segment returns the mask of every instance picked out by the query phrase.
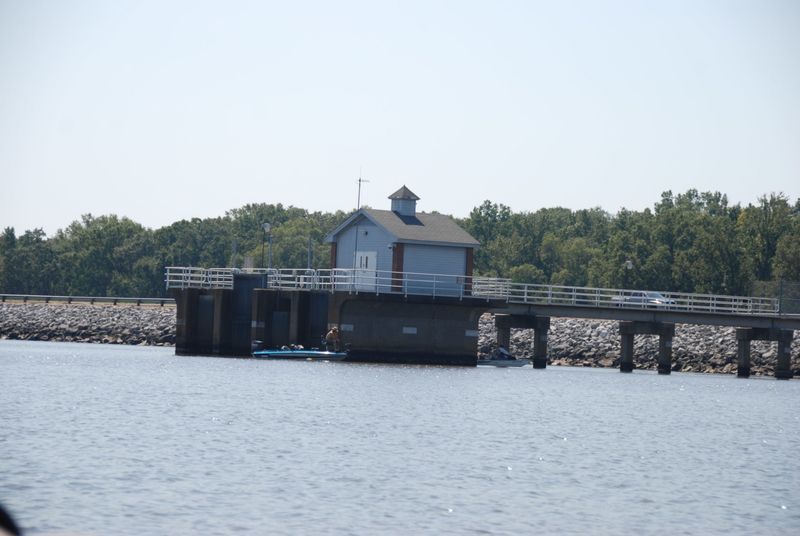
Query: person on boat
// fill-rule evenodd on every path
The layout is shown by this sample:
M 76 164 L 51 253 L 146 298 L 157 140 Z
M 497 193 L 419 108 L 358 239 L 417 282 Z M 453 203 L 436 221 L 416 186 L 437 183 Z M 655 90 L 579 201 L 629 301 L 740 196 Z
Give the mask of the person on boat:
M 338 352 L 340 347 L 340 340 L 339 331 L 338 327 L 334 326 L 327 334 L 325 338 L 325 342 L 326 350 L 331 352 L 335 351 Z
M 499 346 L 497 350 L 496 359 L 508 360 L 512 360 L 516 359 L 515 357 L 511 355 L 505 347 L 501 346 Z

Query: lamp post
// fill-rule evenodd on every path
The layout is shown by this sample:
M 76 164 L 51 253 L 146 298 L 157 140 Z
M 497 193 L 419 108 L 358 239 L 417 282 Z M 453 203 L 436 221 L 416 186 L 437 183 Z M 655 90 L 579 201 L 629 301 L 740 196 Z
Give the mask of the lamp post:
M 624 278 L 623 287 L 627 289 L 628 283 L 628 279 L 630 271 L 633 269 L 633 262 L 629 259 L 628 259 L 623 263 L 624 271 Z
M 271 268 L 272 260 L 271 243 L 272 245 L 271 225 L 268 223 L 262 223 L 261 227 L 263 231 L 262 245 L 261 260 L 261 266 L 264 267 L 264 251 L 265 241 L 269 240 L 269 268 Z

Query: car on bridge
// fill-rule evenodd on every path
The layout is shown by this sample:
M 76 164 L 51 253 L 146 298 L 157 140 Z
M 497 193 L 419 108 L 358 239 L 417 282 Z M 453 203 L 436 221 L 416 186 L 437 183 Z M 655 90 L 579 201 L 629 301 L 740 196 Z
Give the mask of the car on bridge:
M 659 292 L 653 291 L 631 291 L 622 295 L 613 297 L 612 301 L 616 302 L 617 306 L 667 307 L 677 304 L 675 300 L 667 297 Z

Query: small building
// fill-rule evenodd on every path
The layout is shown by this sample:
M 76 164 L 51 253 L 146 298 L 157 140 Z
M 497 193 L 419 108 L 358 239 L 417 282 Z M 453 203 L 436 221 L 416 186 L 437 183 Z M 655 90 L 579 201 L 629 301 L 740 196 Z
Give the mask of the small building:
M 365 208 L 359 209 L 326 237 L 326 242 L 331 243 L 331 267 L 351 271 L 356 289 L 381 293 L 406 293 L 456 296 L 469 294 L 473 269 L 474 250 L 480 243 L 448 216 L 434 213 L 417 212 L 416 203 L 420 198 L 404 186 L 389 196 L 392 210 Z

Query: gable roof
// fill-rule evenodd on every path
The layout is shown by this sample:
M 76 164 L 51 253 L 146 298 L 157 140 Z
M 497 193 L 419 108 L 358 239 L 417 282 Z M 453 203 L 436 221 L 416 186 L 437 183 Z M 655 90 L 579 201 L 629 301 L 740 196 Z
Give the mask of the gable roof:
M 352 215 L 326 237 L 326 242 L 334 242 L 337 235 L 361 218 L 366 218 L 376 225 L 386 230 L 393 238 L 393 242 L 470 247 L 476 247 L 480 245 L 478 241 L 462 228 L 449 216 L 438 214 L 418 213 L 414 216 L 403 216 L 393 211 L 363 208 Z

